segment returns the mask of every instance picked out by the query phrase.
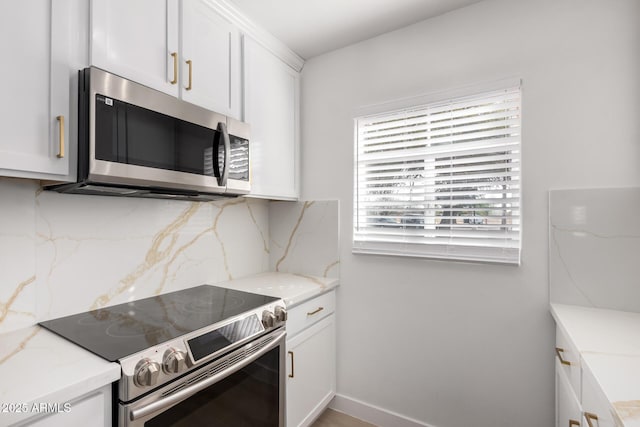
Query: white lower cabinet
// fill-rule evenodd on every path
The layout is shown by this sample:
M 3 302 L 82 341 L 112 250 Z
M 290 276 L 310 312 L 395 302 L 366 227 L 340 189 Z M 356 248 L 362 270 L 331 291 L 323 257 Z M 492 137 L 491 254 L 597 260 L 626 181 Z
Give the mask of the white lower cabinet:
M 43 414 L 35 416 L 27 420 L 16 425 L 21 427 L 25 426 L 34 427 L 57 427 L 61 426 L 70 427 L 109 427 L 112 425 L 111 406 L 111 384 L 107 384 L 101 388 L 80 397 L 69 402 L 57 402 L 55 408 L 42 406 L 41 410 Z
M 580 421 L 582 416 L 580 405 L 562 368 L 559 361 L 556 361 L 556 379 L 555 383 L 556 387 L 556 427 L 576 427 L 582 425 Z
M 622 424 L 613 419 L 610 408 L 610 403 L 602 391 L 596 380 L 585 366 L 579 352 L 572 344 L 560 328 L 556 328 L 556 351 L 555 378 L 556 398 L 556 427 L 622 427 Z
M 287 398 L 286 402 L 287 422 L 288 427 L 309 426 L 324 409 L 335 395 L 336 381 L 335 322 L 335 314 L 322 304 L 326 299 L 326 294 L 290 310 L 290 321 L 298 322 L 300 312 L 305 319 L 322 314 L 316 321 L 306 325 L 303 330 L 291 324 L 293 330 L 300 331 L 287 339 Z M 333 290 L 329 297 L 335 298 Z

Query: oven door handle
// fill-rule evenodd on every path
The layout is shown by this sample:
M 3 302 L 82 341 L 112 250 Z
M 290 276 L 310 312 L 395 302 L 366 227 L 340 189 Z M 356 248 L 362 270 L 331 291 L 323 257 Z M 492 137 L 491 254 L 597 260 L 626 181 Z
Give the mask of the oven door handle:
M 131 411 L 129 416 L 131 422 L 149 415 L 163 409 L 166 409 L 205 389 L 211 385 L 223 379 L 250 364 L 282 343 L 287 331 L 283 331 L 274 336 L 274 340 L 254 354 L 222 371 L 202 381 L 192 385 L 169 396 L 137 409 Z

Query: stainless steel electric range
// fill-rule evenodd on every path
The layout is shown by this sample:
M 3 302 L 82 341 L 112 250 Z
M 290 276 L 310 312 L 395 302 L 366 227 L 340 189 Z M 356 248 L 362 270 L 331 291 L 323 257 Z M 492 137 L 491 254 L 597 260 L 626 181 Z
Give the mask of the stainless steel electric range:
M 284 302 L 277 298 L 207 285 L 188 289 L 43 322 L 40 325 L 107 360 L 120 363 L 122 370 L 121 378 L 114 388 L 114 424 L 121 426 L 189 426 L 284 427 L 285 369 L 285 326 L 287 315 Z

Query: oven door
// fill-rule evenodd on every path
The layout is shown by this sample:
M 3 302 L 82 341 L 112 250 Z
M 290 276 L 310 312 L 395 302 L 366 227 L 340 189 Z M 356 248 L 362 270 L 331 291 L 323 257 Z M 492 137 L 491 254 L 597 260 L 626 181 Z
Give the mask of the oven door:
M 136 401 L 119 405 L 119 426 L 166 426 L 213 427 L 221 426 L 248 427 L 284 427 L 285 405 L 285 341 L 286 333 L 282 328 L 261 337 L 242 347 L 172 382 Z

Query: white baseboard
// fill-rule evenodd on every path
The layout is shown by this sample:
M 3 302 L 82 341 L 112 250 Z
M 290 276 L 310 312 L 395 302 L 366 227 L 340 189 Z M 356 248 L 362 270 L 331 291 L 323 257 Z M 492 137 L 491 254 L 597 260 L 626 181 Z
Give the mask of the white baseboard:
M 344 395 L 337 394 L 328 406 L 330 408 L 381 427 L 436 427 L 388 410 L 372 405 Z

